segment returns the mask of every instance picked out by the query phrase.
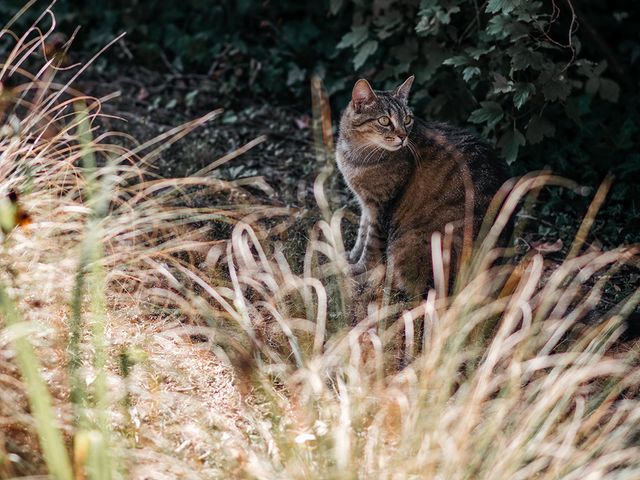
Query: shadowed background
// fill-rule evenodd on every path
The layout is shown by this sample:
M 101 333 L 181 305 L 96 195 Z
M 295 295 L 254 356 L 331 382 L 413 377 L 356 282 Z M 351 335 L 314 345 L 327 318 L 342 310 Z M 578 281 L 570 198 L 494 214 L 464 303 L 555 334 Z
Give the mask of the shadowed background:
M 561 0 L 546 2 L 515 0 L 422 0 L 348 1 L 334 0 L 283 2 L 249 0 L 214 2 L 195 0 L 171 2 L 149 0 L 92 2 L 62 1 L 54 5 L 60 30 L 70 35 L 80 24 L 73 50 L 96 51 L 119 33 L 127 32 L 125 39 L 98 61 L 98 68 L 117 81 L 125 65 L 140 65 L 164 75 L 199 75 L 216 86 L 216 106 L 236 108 L 259 101 L 305 113 L 310 110 L 309 79 L 314 72 L 321 76 L 330 94 L 335 118 L 348 100 L 351 87 L 358 77 L 368 77 L 377 88 L 388 88 L 410 74 L 417 75 L 412 102 L 419 115 L 466 125 L 490 139 L 515 174 L 546 167 L 595 189 L 608 172 L 616 176 L 613 188 L 594 228 L 594 242 L 611 246 L 638 241 L 640 228 L 639 186 L 640 156 L 635 141 L 640 130 L 639 107 L 640 9 L 634 0 L 592 1 Z M 575 218 L 583 215 L 589 200 L 567 192 L 544 191 L 540 213 L 549 225 L 540 224 L 538 233 L 569 238 L 576 232 Z M 0 14 L 8 19 L 23 2 L 12 0 L 1 3 Z M 38 12 L 36 7 L 20 20 L 24 24 Z

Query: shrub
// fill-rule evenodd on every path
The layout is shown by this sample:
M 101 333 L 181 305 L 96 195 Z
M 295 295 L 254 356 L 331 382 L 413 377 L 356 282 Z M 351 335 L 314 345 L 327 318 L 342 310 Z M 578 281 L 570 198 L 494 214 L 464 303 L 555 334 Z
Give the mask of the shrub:
M 176 72 L 205 74 L 220 80 L 220 87 L 231 103 L 244 103 L 248 97 L 308 105 L 308 81 L 312 73 L 319 73 L 329 90 L 336 114 L 346 104 L 353 81 L 359 76 L 369 77 L 377 87 L 391 87 L 411 73 L 416 74 L 413 102 L 420 115 L 472 126 L 490 139 L 516 174 L 546 167 L 594 187 L 611 171 L 616 177 L 610 201 L 603 210 L 609 221 L 596 227 L 596 233 L 608 243 L 637 240 L 640 229 L 640 211 L 633 199 L 640 195 L 638 182 L 629 180 L 640 172 L 640 158 L 633 143 L 640 126 L 637 114 L 640 98 L 633 78 L 637 78 L 640 43 L 634 36 L 640 26 L 637 8 L 628 2 L 550 2 L 515 0 L 429 0 L 264 2 L 255 0 L 215 3 L 198 0 L 170 3 L 153 0 L 130 2 L 119 0 L 91 3 L 69 0 L 56 4 L 61 28 L 71 33 L 79 22 L 85 27 L 78 35 L 79 43 L 91 50 L 126 30 L 125 48 L 115 50 L 124 58 L 132 51 L 137 63 Z M 577 212 L 566 211 L 553 218 L 553 232 L 563 232 L 568 226 L 560 217 L 573 217 Z M 580 216 L 586 207 L 577 197 L 563 195 L 559 205 L 573 204 Z M 0 10 L 9 16 L 21 2 L 16 0 L 0 5 Z
M 390 88 L 412 72 L 417 76 L 413 100 L 427 117 L 445 119 L 460 124 L 470 123 L 481 129 L 483 135 L 491 140 L 515 173 L 547 167 L 595 187 L 609 171 L 617 177 L 610 202 L 603 213 L 607 221 L 598 234 L 609 242 L 636 241 L 640 215 L 634 199 L 640 195 L 638 183 L 629 179 L 640 172 L 640 159 L 630 139 L 640 127 L 637 111 L 640 99 L 631 79 L 638 70 L 637 58 L 640 54 L 640 43 L 631 36 L 638 27 L 638 11 L 622 1 L 613 7 L 571 2 L 564 3 L 514 0 L 492 0 L 482 3 L 474 0 L 422 1 L 391 0 L 386 2 L 330 2 L 336 16 L 351 12 L 353 20 L 352 30 L 344 35 L 337 47 L 351 52 L 353 69 L 373 78 L 376 84 Z M 578 197 L 562 194 L 560 205 L 568 201 L 582 211 Z M 550 216 L 560 232 L 570 223 L 557 216 Z M 555 213 L 571 216 L 577 212 L 559 211 Z

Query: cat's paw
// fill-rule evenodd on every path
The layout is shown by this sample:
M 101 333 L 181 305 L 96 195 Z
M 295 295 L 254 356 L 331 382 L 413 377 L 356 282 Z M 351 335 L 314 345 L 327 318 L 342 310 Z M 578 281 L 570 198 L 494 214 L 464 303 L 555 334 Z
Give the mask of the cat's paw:
M 345 253 L 345 255 L 350 264 L 354 264 L 358 263 L 358 261 L 361 256 L 362 252 L 360 251 L 351 250 L 351 251 Z
M 352 276 L 357 277 L 366 274 L 368 277 L 375 274 L 377 276 L 381 271 L 384 275 L 384 265 L 376 262 L 365 262 L 359 261 L 350 265 L 350 272 Z
M 367 271 L 367 265 L 362 262 L 357 262 L 350 265 L 350 272 L 352 276 L 359 276 L 363 274 Z

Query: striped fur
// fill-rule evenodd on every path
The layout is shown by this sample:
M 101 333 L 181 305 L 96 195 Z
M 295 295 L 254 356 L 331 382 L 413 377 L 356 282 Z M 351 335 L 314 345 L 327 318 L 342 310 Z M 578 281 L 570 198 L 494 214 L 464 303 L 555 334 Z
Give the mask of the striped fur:
M 445 236 L 445 230 L 453 228 L 451 247 L 451 271 L 455 271 L 465 244 L 473 241 L 491 199 L 507 177 L 503 165 L 493 156 L 488 144 L 465 130 L 445 124 L 415 119 L 407 104 L 408 89 L 412 81 L 412 77 L 394 91 L 374 91 L 364 79 L 357 82 L 350 103 L 342 116 L 337 151 L 337 163 L 348 185 L 360 202 L 361 218 L 357 241 L 349 256 L 354 274 L 359 274 L 387 261 L 393 269 L 395 286 L 410 294 L 420 295 L 433 285 L 430 242 L 434 231 Z

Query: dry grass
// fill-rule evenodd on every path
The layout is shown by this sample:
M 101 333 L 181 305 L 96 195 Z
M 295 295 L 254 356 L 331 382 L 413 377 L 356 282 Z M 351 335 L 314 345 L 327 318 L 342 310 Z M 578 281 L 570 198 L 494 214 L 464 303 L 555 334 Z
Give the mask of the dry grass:
M 210 267 L 211 231 L 219 224 L 231 224 L 251 214 L 255 219 L 280 213 L 243 202 L 246 182 L 225 182 L 206 176 L 183 179 L 157 179 L 146 172 L 160 151 L 195 128 L 219 116 L 219 110 L 141 145 L 125 148 L 110 139 L 127 135 L 100 129 L 101 100 L 74 92 L 70 82 L 58 83 L 56 57 L 39 59 L 43 65 L 34 76 L 22 68 L 21 61 L 35 63 L 48 45 L 54 27 L 44 33 L 34 28 L 16 39 L 5 63 L 0 64 L 2 84 L 0 158 L 3 240 L 1 253 L 2 285 L 10 294 L 2 302 L 4 311 L 17 303 L 19 312 L 13 322 L 3 314 L 0 365 L 0 418 L 3 426 L 0 438 L 0 478 L 50 472 L 57 478 L 82 477 L 121 477 L 129 470 L 142 473 L 152 467 L 168 477 L 205 475 L 216 468 L 214 443 L 215 431 L 237 431 L 242 422 L 229 368 L 190 341 L 189 332 L 179 328 L 186 319 L 173 302 L 180 295 L 161 274 L 195 262 Z M 47 395 L 28 395 L 32 383 L 41 384 L 44 378 L 54 407 L 43 406 L 47 417 L 37 418 L 33 400 Z M 196 209 L 185 207 L 187 191 L 191 195 L 220 196 L 237 202 Z M 91 63 L 66 68 L 65 76 L 74 78 Z M 26 375 L 24 368 L 38 358 L 44 370 Z M 29 220 L 14 226 L 17 209 L 28 213 Z M 19 342 L 27 348 L 29 357 L 21 364 Z M 40 425 L 53 426 L 53 434 L 42 436 Z M 9 199 L 9 192 L 20 193 L 16 204 Z M 71 456 L 54 449 L 66 447 Z M 61 458 L 62 466 L 56 467 L 56 458 Z
M 67 83 L 57 84 L 55 58 L 32 76 L 19 64 L 41 52 L 54 28 L 44 34 L 34 29 L 15 39 L 0 76 L 18 86 L 2 91 L 0 151 L 0 198 L 16 190 L 20 209 L 30 214 L 32 223 L 14 226 L 16 204 L 3 199 L 0 222 L 5 230 L 1 253 L 2 319 L 0 323 L 0 478 L 50 473 L 54 478 L 306 478 L 551 479 L 636 479 L 640 474 L 640 425 L 638 344 L 619 346 L 624 319 L 640 301 L 640 290 L 606 313 L 597 307 L 609 275 L 625 264 L 638 262 L 638 248 L 633 246 L 602 252 L 581 249 L 582 236 L 564 263 L 550 271 L 540 254 L 527 255 L 517 264 L 494 264 L 505 253 L 493 245 L 500 229 L 521 199 L 545 183 L 568 183 L 547 174 L 526 177 L 502 193 L 510 196 L 450 294 L 446 290 L 446 248 L 432 251 L 440 280 L 424 301 L 405 304 L 384 289 L 362 316 L 358 286 L 345 272 L 340 212 L 330 212 L 325 196 L 326 171 L 316 181 L 316 194 L 324 219 L 312 229 L 302 271 L 294 271 L 261 219 L 279 217 L 275 230 L 286 228 L 288 211 L 252 204 L 242 184 L 217 180 L 206 169 L 198 176 L 181 179 L 153 179 L 145 169 L 165 146 L 218 115 L 216 111 L 143 145 L 126 148 L 109 141 L 117 133 L 100 130 L 100 99 L 80 95 Z M 187 208 L 185 199 L 198 194 L 222 200 L 207 208 Z M 222 223 L 234 226 L 230 239 L 216 237 L 214 226 Z

